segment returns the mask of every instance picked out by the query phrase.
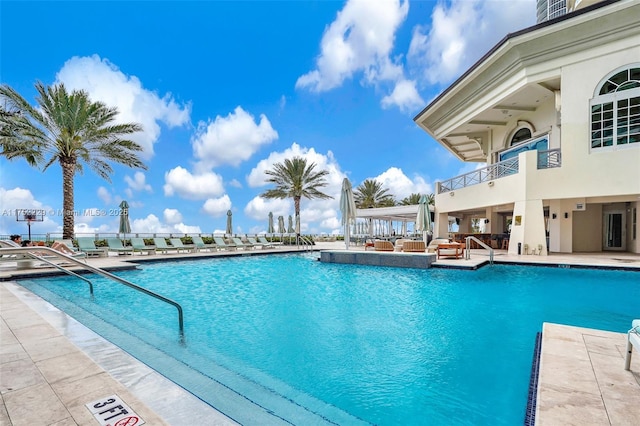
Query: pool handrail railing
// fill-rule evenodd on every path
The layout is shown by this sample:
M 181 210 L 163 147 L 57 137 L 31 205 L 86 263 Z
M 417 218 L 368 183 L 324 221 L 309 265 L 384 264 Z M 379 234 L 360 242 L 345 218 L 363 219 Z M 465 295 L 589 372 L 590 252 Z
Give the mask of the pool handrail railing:
M 129 281 L 108 272 L 100 268 L 84 263 L 79 260 L 48 247 L 39 246 L 35 247 L 0 248 L 0 254 L 12 254 L 25 253 L 35 259 L 44 260 L 41 256 L 35 255 L 32 251 L 45 252 L 50 253 L 78 266 L 127 286 L 171 305 L 175 307 L 178 311 L 178 315 L 180 338 L 181 343 L 184 343 L 184 329 L 183 310 L 180 304 L 168 298 L 149 290 L 139 286 Z M 73 272 L 61 266 L 57 265 L 58 269 L 64 270 L 68 272 Z M 90 283 L 91 292 L 93 295 L 93 288 Z

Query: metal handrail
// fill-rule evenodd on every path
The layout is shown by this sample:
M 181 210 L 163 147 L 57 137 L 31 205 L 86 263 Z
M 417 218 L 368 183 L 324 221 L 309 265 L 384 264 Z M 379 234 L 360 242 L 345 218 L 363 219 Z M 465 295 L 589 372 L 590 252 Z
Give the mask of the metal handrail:
M 561 153 L 560 149 L 552 149 L 546 150 L 538 151 L 537 169 L 544 169 L 561 167 Z
M 519 173 L 519 166 L 518 157 L 514 157 L 508 159 L 455 177 L 442 182 L 440 181 L 438 193 L 443 193 L 473 185 L 497 179 Z
M 296 238 L 298 246 L 302 245 L 305 250 L 308 248 L 309 251 L 312 251 L 313 243 L 312 241 L 301 235 L 298 235 Z
M 184 343 L 184 331 L 183 310 L 180 304 L 172 300 L 154 292 L 144 288 L 124 279 L 101 269 L 82 262 L 72 257 L 48 247 L 36 246 L 38 247 L 26 247 L 4 248 L 0 248 L 0 254 L 10 254 L 25 253 L 40 260 L 46 261 L 40 256 L 34 255 L 31 251 L 44 252 L 49 253 L 90 271 L 97 274 L 113 280 L 171 305 L 175 307 L 178 311 L 178 316 L 180 337 L 180 341 Z
M 493 265 L 494 251 L 491 247 L 487 245 L 477 238 L 473 236 L 467 236 L 465 239 L 466 244 L 465 249 L 465 259 L 468 260 L 470 259 L 470 241 L 472 240 L 479 244 L 482 247 L 488 250 L 489 251 L 489 255 L 490 265 Z

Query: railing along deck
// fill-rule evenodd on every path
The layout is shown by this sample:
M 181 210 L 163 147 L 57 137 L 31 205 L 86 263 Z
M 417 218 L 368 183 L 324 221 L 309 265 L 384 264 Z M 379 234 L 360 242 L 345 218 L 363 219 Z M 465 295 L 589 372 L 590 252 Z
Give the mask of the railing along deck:
M 438 187 L 439 194 L 498 179 L 519 173 L 519 162 L 518 157 L 513 157 L 506 160 L 499 162 L 490 165 L 441 182 Z M 538 169 L 556 168 L 561 166 L 561 156 L 560 149 L 537 151 L 538 157 Z

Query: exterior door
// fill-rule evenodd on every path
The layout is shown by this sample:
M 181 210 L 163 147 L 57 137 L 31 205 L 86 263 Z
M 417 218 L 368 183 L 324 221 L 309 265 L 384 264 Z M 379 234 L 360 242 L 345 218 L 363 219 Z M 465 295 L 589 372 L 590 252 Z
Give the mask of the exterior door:
M 603 223 L 604 227 L 603 234 L 603 250 L 622 251 L 626 251 L 626 246 L 625 211 L 611 211 L 604 213 L 604 218 Z

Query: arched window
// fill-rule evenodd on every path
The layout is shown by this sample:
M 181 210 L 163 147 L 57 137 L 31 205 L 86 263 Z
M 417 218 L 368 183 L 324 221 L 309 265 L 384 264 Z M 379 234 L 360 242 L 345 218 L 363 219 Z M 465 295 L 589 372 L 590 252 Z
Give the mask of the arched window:
M 510 146 L 513 146 L 518 144 L 526 140 L 531 139 L 532 135 L 532 133 L 530 129 L 526 127 L 522 128 L 521 128 L 515 132 L 511 140 Z
M 601 82 L 596 89 L 594 98 L 590 101 L 591 111 L 591 150 L 615 149 L 637 143 L 640 147 L 640 63 L 636 63 L 614 71 Z

